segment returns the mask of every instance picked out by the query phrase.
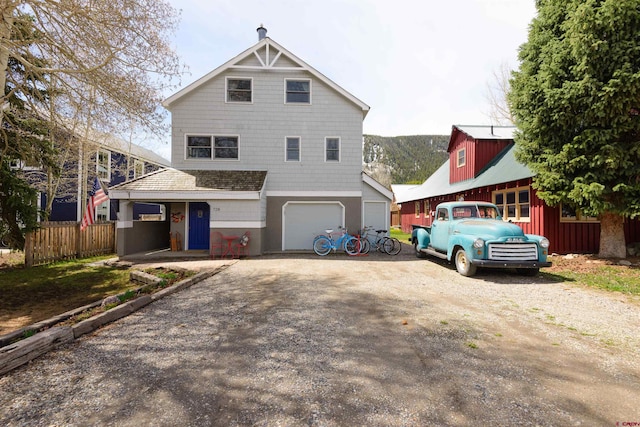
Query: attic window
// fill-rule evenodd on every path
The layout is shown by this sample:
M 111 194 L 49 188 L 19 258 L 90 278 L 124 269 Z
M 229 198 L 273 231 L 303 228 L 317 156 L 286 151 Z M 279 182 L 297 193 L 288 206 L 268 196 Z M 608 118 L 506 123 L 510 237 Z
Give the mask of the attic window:
M 466 148 L 463 148 L 457 151 L 457 167 L 460 167 L 465 166 L 466 162 Z
M 227 86 L 226 94 L 226 102 L 241 102 L 252 103 L 252 79 L 248 78 L 243 79 L 239 78 L 227 78 L 226 82 Z
M 311 104 L 311 80 L 293 80 L 285 79 L 285 103 L 294 103 Z

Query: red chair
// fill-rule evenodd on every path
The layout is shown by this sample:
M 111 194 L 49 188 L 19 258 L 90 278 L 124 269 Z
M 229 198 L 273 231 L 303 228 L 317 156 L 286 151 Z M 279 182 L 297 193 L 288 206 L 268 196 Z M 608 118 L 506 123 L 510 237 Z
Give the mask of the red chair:
M 210 237 L 210 258 L 215 260 L 216 256 L 222 257 L 222 255 L 227 246 L 227 242 L 223 240 L 222 233 L 216 231 L 212 231 Z
M 239 241 L 235 244 L 233 248 L 234 256 L 238 258 L 242 255 L 248 258 L 249 252 L 250 231 L 246 231 L 239 239 Z

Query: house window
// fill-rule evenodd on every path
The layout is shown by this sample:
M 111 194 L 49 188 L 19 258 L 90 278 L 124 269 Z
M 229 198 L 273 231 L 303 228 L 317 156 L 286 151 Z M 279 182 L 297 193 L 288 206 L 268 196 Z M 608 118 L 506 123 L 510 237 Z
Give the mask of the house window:
M 325 139 L 326 157 L 326 161 L 340 161 L 340 138 L 332 137 Z
M 187 136 L 187 148 L 186 157 L 189 159 L 211 159 L 212 155 L 211 140 L 211 136 Z
M 560 222 L 598 222 L 598 218 L 584 215 L 580 210 L 566 204 L 560 204 Z
M 144 162 L 136 159 L 134 161 L 134 171 L 133 169 L 134 175 L 134 179 L 144 175 Z
M 285 103 L 296 103 L 311 104 L 311 80 L 293 80 L 285 79 Z
M 188 159 L 238 159 L 238 136 L 187 136 L 187 152 L 186 154 Z
M 300 137 L 286 137 L 286 161 L 293 161 L 300 162 Z
M 110 182 L 111 163 L 111 159 L 110 152 L 105 150 L 99 150 L 97 154 L 96 171 L 97 176 L 100 180 Z
M 226 83 L 227 87 L 226 92 L 226 102 L 239 102 L 252 103 L 252 79 L 248 78 L 227 78 Z
M 508 220 L 526 222 L 530 221 L 530 191 L 528 186 L 502 190 L 493 192 L 493 201 L 499 209 L 500 213 L 504 220 Z
M 429 201 L 425 200 L 424 203 L 424 214 L 425 218 L 429 217 L 430 208 L 430 204 Z
M 213 138 L 215 142 L 214 149 L 214 159 L 238 159 L 238 137 L 230 136 L 217 136 Z
M 466 148 L 463 148 L 457 151 L 457 167 L 461 167 L 466 165 Z
M 102 203 L 95 208 L 95 212 L 96 218 L 94 218 L 98 221 L 107 221 L 109 220 L 109 216 L 110 204 L 108 199 L 107 201 Z
M 421 202 L 417 201 L 414 203 L 415 211 L 415 217 L 418 218 L 420 217 L 420 203 Z

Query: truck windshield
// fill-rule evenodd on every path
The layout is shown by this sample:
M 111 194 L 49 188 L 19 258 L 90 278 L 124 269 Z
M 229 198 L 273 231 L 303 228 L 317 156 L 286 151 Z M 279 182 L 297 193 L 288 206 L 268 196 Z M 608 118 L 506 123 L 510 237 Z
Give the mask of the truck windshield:
M 481 218 L 485 218 L 496 219 L 500 217 L 500 214 L 494 206 L 486 205 L 475 205 L 475 211 L 473 216 Z

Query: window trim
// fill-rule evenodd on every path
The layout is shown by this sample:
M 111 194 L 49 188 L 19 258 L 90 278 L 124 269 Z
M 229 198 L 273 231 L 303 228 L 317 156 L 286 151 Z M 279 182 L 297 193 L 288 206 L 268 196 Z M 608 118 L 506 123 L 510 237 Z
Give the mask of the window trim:
M 531 187 L 527 185 L 525 186 L 521 186 L 492 191 L 491 198 L 492 196 L 492 201 L 498 208 L 503 220 L 508 221 L 528 223 L 531 222 L 531 213 L 532 209 L 531 202 Z M 514 193 L 515 197 L 513 205 L 515 205 L 516 217 L 509 217 L 507 208 L 508 204 L 506 198 L 507 193 Z M 529 216 L 525 217 L 520 217 L 520 206 L 528 204 L 529 212 Z M 520 203 L 519 197 L 519 193 L 525 190 L 528 192 L 528 203 Z M 503 194 L 503 204 L 498 204 L 495 197 L 499 194 Z
M 421 208 L 421 203 L 420 201 L 416 201 L 414 202 L 415 218 L 420 218 Z
M 429 218 L 430 216 L 430 204 L 429 200 L 424 200 L 424 216 L 425 218 Z
M 145 162 L 141 160 L 137 159 L 134 159 L 133 172 L 133 179 L 135 179 L 145 174 Z M 142 173 L 138 175 L 137 173 L 137 169 L 140 165 L 142 169 Z
M 253 96 L 254 88 L 253 81 L 253 77 L 228 76 L 225 79 L 225 103 L 236 104 L 253 104 L 254 101 Z M 250 101 L 235 101 L 229 99 L 229 80 L 246 80 L 250 81 L 251 86 L 250 93 Z
M 582 214 L 581 210 L 576 208 L 574 217 L 567 217 L 563 216 L 563 210 L 564 204 L 560 202 L 559 209 L 560 223 L 589 223 L 596 224 L 601 222 L 595 217 L 590 217 Z
M 231 134 L 205 134 L 203 133 L 199 134 L 184 134 L 184 159 L 191 161 L 240 161 L 240 136 Z M 215 139 L 220 137 L 229 138 L 235 138 L 237 143 L 237 149 L 238 153 L 236 158 L 221 158 L 215 157 Z M 188 157 L 189 148 L 188 141 L 190 137 L 202 137 L 209 138 L 210 142 L 209 148 L 211 151 L 210 157 Z
M 301 154 L 301 137 L 299 136 L 286 136 L 285 138 L 284 151 L 284 158 L 285 162 L 299 163 L 302 161 Z M 288 158 L 289 150 L 288 144 L 289 140 L 290 139 L 297 139 L 298 144 L 297 151 L 298 155 L 298 159 L 297 160 Z
M 456 151 L 456 163 L 458 168 L 462 167 L 466 165 L 466 147 L 463 147 Z M 461 154 L 463 155 L 462 162 L 460 161 L 461 159 Z
M 333 162 L 340 163 L 341 161 L 341 138 L 336 136 L 331 136 L 333 137 L 325 137 L 324 151 L 325 153 L 324 157 L 325 163 Z M 338 143 L 338 150 L 337 148 L 338 155 L 338 159 L 336 160 L 330 160 L 327 158 L 328 150 L 327 145 L 329 140 L 333 140 L 331 139 L 337 139 Z M 331 150 L 334 151 L 336 150 Z
M 111 151 L 103 149 L 98 149 L 96 153 L 96 176 L 102 181 L 111 183 Z M 100 154 L 106 154 L 107 159 L 106 170 L 106 177 L 102 176 L 100 172 Z
M 312 94 L 313 90 L 312 85 L 312 79 L 308 78 L 284 78 L 284 104 L 299 105 L 312 105 Z M 304 81 L 309 83 L 309 98 L 308 102 L 297 102 L 293 101 L 289 102 L 287 99 L 288 90 L 287 89 L 287 81 Z

